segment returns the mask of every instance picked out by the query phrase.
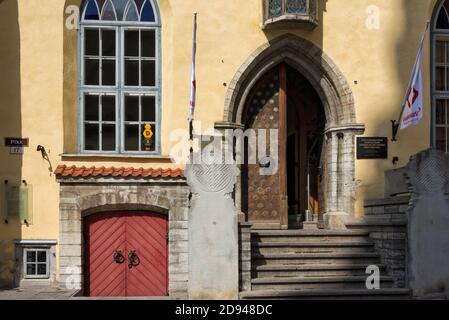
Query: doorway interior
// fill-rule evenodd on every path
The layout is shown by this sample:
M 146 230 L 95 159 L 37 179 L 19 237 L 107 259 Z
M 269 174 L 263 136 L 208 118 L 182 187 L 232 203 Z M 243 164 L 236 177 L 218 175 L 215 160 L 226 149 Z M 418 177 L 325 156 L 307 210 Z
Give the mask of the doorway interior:
M 321 100 L 309 81 L 294 68 L 285 63 L 281 63 L 269 71 L 256 83 L 247 99 L 244 117 L 245 127 L 257 131 L 261 129 L 279 129 L 279 169 L 275 175 L 264 176 L 259 173 L 263 163 L 253 164 L 245 163 L 242 169 L 242 189 L 244 193 L 242 197 L 242 210 L 247 213 L 247 220 L 252 223 L 254 229 L 272 229 L 301 228 L 304 221 L 318 221 L 319 215 L 323 212 L 325 168 L 322 160 L 325 152 L 323 146 L 326 118 Z M 247 143 L 246 150 L 257 147 Z M 266 155 L 271 151 L 267 146 Z
M 300 227 L 303 221 L 317 221 L 323 202 L 323 176 L 324 164 L 322 160 L 324 135 L 326 119 L 320 98 L 308 80 L 292 67 L 287 67 L 287 154 L 286 159 L 288 210 L 290 227 Z

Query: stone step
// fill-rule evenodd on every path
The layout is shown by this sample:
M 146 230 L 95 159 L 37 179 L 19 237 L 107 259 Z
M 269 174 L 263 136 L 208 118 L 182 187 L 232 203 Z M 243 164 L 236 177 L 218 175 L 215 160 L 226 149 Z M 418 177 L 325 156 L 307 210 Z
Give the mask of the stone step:
M 369 240 L 369 233 L 364 231 L 354 230 L 343 231 L 305 230 L 265 230 L 263 231 L 257 230 L 252 232 L 252 241 L 261 243 L 270 242 L 296 243 L 309 242 L 329 243 L 340 242 L 357 242 Z
M 251 233 L 263 236 L 283 235 L 294 236 L 313 236 L 317 237 L 330 236 L 369 236 L 369 232 L 362 230 L 252 230 Z
M 366 252 L 362 253 L 309 253 L 287 254 L 272 253 L 264 254 L 252 253 L 252 263 L 254 266 L 267 265 L 300 265 L 323 264 L 331 265 L 332 264 L 357 264 L 376 265 L 380 265 L 380 255 L 376 252 Z
M 251 282 L 253 291 L 264 290 L 294 290 L 317 289 L 321 290 L 328 289 L 366 289 L 366 281 L 368 276 L 349 276 L 341 277 L 335 276 L 333 277 L 298 277 L 276 278 L 263 278 L 253 279 Z M 387 276 L 380 276 L 380 285 L 381 289 L 387 288 L 391 288 L 394 286 L 394 282 L 392 278 Z
M 252 266 L 252 274 L 253 278 L 296 277 L 316 277 L 345 276 L 366 276 L 367 265 L 363 264 L 358 265 L 350 264 L 340 264 L 322 265 L 316 264 L 318 265 L 270 265 Z M 378 265 L 382 275 L 386 275 L 386 265 Z
M 244 292 L 240 293 L 240 298 L 246 300 L 274 300 L 278 299 L 287 300 L 299 300 L 316 299 L 325 300 L 329 299 L 333 300 L 346 299 L 344 300 L 382 299 L 395 300 L 410 299 L 410 289 L 392 288 L 387 288 L 385 289 L 376 290 L 358 289 L 348 289 L 344 290 L 338 289 L 316 290 L 263 290 Z
M 252 252 L 255 253 L 265 254 L 274 253 L 352 253 L 375 252 L 375 247 L 373 241 L 356 241 L 344 242 L 340 241 L 332 242 L 305 241 L 303 242 L 252 242 Z

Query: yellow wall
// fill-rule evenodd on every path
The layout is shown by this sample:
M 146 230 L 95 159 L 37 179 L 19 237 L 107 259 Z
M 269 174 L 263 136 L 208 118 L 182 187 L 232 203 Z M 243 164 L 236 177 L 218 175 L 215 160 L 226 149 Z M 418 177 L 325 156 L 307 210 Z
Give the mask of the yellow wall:
M 58 239 L 58 186 L 53 175 L 49 173 L 47 164 L 36 150 L 37 145 L 43 144 L 49 153 L 54 168 L 59 164 L 168 167 L 173 165 L 165 161 L 155 159 L 85 158 L 61 158 L 60 154 L 76 152 L 77 92 L 76 31 L 65 29 L 65 6 L 79 3 L 79 0 L 0 0 L 0 140 L 7 136 L 30 137 L 30 144 L 22 157 L 9 155 L 8 147 L 0 147 L 0 183 L 4 180 L 18 182 L 23 179 L 34 186 L 34 224 L 26 228 L 13 221 L 6 225 L 0 219 L 0 278 L 9 277 L 12 266 L 12 239 Z M 321 0 L 320 25 L 313 31 L 288 30 L 313 42 L 327 53 L 347 79 L 354 94 L 358 122 L 366 123 L 366 136 L 390 136 L 390 120 L 397 117 L 425 23 L 430 17 L 436 0 Z M 163 70 L 162 111 L 162 154 L 168 154 L 171 144 L 167 138 L 172 129 L 187 128 L 187 110 L 189 94 L 192 22 L 192 12 L 198 12 L 197 105 L 196 119 L 201 120 L 203 129 L 213 126 L 214 122 L 223 120 L 223 110 L 227 87 L 242 64 L 258 47 L 287 31 L 262 31 L 261 26 L 261 0 L 159 0 L 163 26 L 162 41 Z M 391 156 L 400 156 L 399 166 L 405 165 L 411 155 L 429 146 L 430 132 L 429 65 L 426 61 L 423 72 L 426 92 L 426 116 L 419 126 L 400 133 L 399 142 L 390 144 L 390 161 L 357 161 L 356 166 L 356 177 L 363 183 L 358 190 L 357 212 L 361 213 L 362 199 L 383 197 L 383 171 L 393 168 Z M 377 5 L 381 11 L 381 26 L 379 30 L 368 30 L 365 25 L 368 5 Z M 429 47 L 426 46 L 423 59 L 429 62 Z

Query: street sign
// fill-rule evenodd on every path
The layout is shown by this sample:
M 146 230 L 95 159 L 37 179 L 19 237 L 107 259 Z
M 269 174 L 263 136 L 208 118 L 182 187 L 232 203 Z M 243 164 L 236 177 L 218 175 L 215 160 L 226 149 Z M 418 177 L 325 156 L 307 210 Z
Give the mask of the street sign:
M 12 146 L 28 147 L 29 143 L 29 139 L 27 138 L 14 138 L 9 137 L 5 138 L 5 146 L 14 147 Z

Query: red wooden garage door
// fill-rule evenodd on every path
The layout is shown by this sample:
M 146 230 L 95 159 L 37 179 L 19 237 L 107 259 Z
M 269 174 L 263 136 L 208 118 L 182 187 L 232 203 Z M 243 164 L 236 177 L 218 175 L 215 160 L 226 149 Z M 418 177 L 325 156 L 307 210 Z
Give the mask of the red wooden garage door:
M 98 214 L 87 217 L 85 221 L 86 265 L 86 295 L 105 297 L 112 296 L 166 296 L 168 292 L 167 251 L 167 238 L 168 224 L 166 218 L 157 214 L 136 212 L 115 212 Z

